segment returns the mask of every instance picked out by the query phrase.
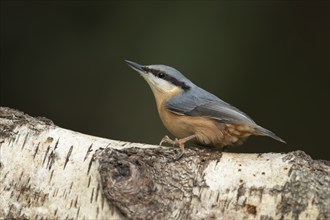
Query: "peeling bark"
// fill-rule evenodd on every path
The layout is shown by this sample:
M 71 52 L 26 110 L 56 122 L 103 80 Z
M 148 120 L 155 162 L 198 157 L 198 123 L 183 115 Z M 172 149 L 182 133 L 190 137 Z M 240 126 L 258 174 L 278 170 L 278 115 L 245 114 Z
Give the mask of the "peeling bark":
M 182 156 L 179 149 L 110 140 L 82 134 L 55 126 L 50 120 L 43 118 L 34 118 L 16 110 L 0 107 L 0 218 L 53 219 L 121 219 L 125 218 L 136 219 L 330 219 L 330 162 L 313 160 L 301 150 L 285 154 L 274 153 L 256 154 L 224 153 L 208 149 L 187 148 Z

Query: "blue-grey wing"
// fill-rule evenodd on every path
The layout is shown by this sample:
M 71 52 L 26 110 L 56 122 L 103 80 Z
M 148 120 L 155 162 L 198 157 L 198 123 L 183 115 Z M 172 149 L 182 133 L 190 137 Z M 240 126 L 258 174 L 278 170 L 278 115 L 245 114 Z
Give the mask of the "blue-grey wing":
M 219 121 L 233 123 L 247 123 L 255 126 L 255 122 L 248 116 L 244 113 L 238 109 L 223 101 L 217 97 L 210 93 L 200 88 L 196 87 L 189 91 L 183 92 L 172 98 L 167 102 L 167 108 L 171 111 L 177 114 L 183 115 L 194 116 L 203 116 L 211 118 Z
M 253 127 L 257 130 L 262 134 L 273 138 L 284 143 L 286 142 L 280 138 L 270 131 L 256 124 L 251 118 L 241 111 L 233 106 L 223 101 L 217 97 L 210 93 L 198 87 L 196 87 L 186 92 L 182 92 L 182 93 L 170 99 L 167 103 L 167 108 L 171 111 L 175 113 L 180 115 L 197 116 L 203 116 L 214 119 L 220 122 L 226 123 L 241 124 L 248 124 Z

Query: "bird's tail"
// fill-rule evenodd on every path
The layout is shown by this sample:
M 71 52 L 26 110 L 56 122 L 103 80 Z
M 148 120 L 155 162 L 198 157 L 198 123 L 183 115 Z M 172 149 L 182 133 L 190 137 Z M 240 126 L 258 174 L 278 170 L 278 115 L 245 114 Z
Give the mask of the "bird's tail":
M 259 134 L 261 135 L 268 136 L 274 139 L 283 143 L 287 143 L 285 141 L 276 135 L 272 132 L 260 126 L 256 127 L 256 130 L 261 133 Z

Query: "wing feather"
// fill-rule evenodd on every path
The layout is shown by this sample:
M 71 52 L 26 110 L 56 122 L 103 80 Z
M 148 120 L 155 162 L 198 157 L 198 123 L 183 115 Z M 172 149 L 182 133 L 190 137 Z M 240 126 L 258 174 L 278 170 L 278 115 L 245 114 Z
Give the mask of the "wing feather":
M 175 113 L 180 115 L 197 116 L 203 116 L 211 118 L 223 123 L 243 124 L 247 124 L 259 131 L 261 135 L 265 135 L 282 142 L 285 143 L 285 141 L 277 136 L 272 132 L 258 125 L 247 115 L 235 107 L 227 103 L 210 93 L 198 87 L 195 87 L 189 91 L 185 91 L 170 99 L 167 103 L 167 108 L 171 111 Z
M 193 91 L 184 92 L 174 97 L 167 102 L 167 108 L 171 111 L 177 114 L 193 116 L 203 116 L 211 118 L 216 120 L 234 123 L 247 123 L 255 126 L 255 122 L 251 118 L 241 111 L 233 106 L 227 103 L 210 93 L 202 89 L 197 87 L 192 90 Z

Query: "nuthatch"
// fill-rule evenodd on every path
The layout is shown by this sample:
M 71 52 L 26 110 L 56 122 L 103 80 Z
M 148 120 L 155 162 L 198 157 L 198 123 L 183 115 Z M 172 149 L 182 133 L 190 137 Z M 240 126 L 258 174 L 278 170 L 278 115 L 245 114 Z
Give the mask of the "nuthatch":
M 161 144 L 165 142 L 176 145 L 183 149 L 186 142 L 191 141 L 201 145 L 222 147 L 238 145 L 242 144 L 245 139 L 251 135 L 268 136 L 278 141 L 285 143 L 285 141 L 278 137 L 272 132 L 256 124 L 248 115 L 194 84 L 177 70 L 171 67 L 163 65 L 151 65 L 145 66 L 126 60 L 127 64 L 132 68 L 141 74 L 141 75 L 147 82 L 151 88 L 155 97 L 158 111 L 161 119 L 166 128 L 178 139 L 172 141 L 167 135 L 162 139 Z

